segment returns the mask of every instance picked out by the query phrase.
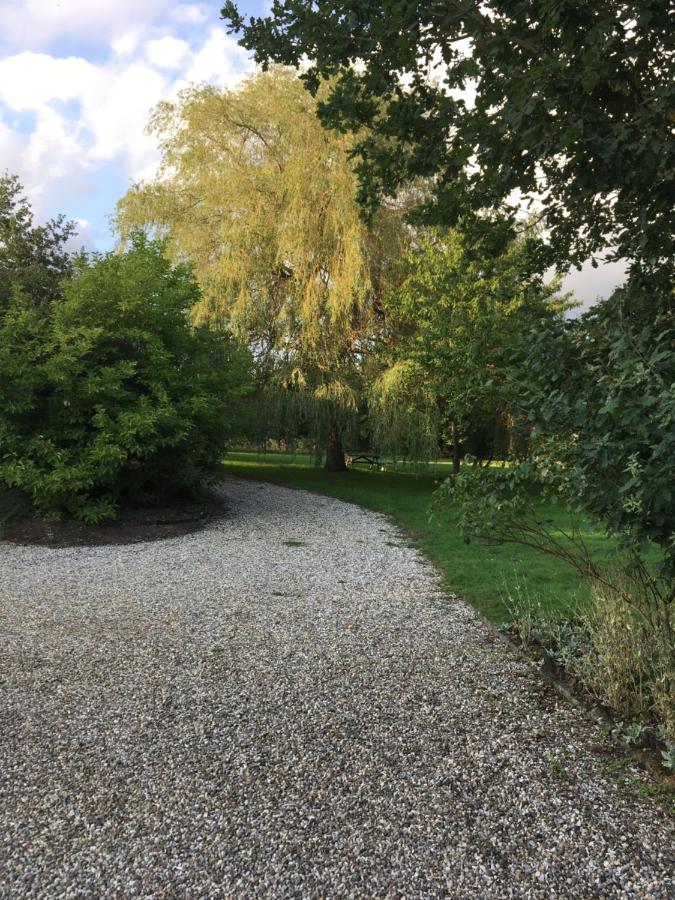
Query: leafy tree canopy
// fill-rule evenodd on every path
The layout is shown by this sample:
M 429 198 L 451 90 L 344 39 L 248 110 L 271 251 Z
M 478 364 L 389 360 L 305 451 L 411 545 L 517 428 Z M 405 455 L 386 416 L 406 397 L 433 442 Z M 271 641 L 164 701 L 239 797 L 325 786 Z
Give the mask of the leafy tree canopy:
M 17 176 L 5 174 L 0 177 L 0 312 L 8 306 L 14 286 L 20 287 L 37 305 L 43 305 L 61 296 L 61 281 L 71 273 L 72 257 L 66 249 L 66 244 L 75 231 L 74 223 L 66 221 L 64 216 L 60 216 L 42 225 L 35 225 L 30 204 L 23 194 L 23 188 Z
M 308 64 L 301 78 L 314 94 L 326 78 L 332 87 L 318 106 L 324 124 L 356 132 L 360 199 L 368 210 L 419 176 L 434 178 L 433 192 L 421 211 L 428 221 L 447 225 L 483 210 L 515 211 L 518 196 L 533 202 L 550 236 L 544 260 L 566 268 L 609 246 L 648 276 L 671 265 L 674 251 L 675 83 L 673 68 L 675 33 L 671 6 L 661 0 L 591 0 L 585 3 L 550 0 L 431 0 L 417 4 L 401 0 L 274 0 L 270 17 L 244 20 L 231 0 L 222 9 L 223 18 L 260 63 Z
M 135 234 L 129 252 L 80 261 L 75 277 L 65 283 L 63 300 L 44 311 L 23 290 L 15 290 L 6 312 L 0 316 L 0 484 L 25 491 L 41 514 L 58 517 L 66 514 L 94 522 L 112 516 L 121 500 L 149 497 L 194 484 L 221 459 L 226 442 L 241 426 L 241 394 L 248 388 L 249 356 L 223 332 L 190 326 L 188 315 L 200 292 L 187 266 L 172 267 L 159 245 Z
M 425 232 L 407 254 L 407 274 L 400 290 L 391 293 L 386 303 L 389 341 L 383 354 L 390 363 L 373 385 L 373 407 L 376 438 L 388 449 L 401 454 L 418 456 L 438 453 L 441 434 L 456 444 L 475 433 L 501 430 L 520 402 L 512 373 L 514 351 L 525 333 L 542 320 L 554 321 L 569 304 L 557 294 L 558 280 L 546 284 L 539 276 L 531 274 L 531 253 L 537 242 L 534 236 L 511 243 L 503 253 L 495 254 L 492 245 L 477 245 L 460 232 L 435 229 Z
M 360 392 L 360 359 L 378 324 L 378 298 L 396 273 L 404 234 L 397 209 L 383 209 L 369 228 L 362 220 L 354 198 L 356 183 L 349 159 L 353 138 L 324 131 L 316 116 L 316 104 L 292 71 L 280 69 L 251 77 L 233 92 L 208 86 L 189 88 L 176 102 L 159 105 L 149 126 L 159 137 L 164 160 L 155 181 L 135 186 L 118 205 L 118 226 L 123 236 L 135 226 L 153 226 L 166 236 L 171 255 L 192 261 L 203 292 L 194 310 L 198 322 L 225 322 L 254 349 L 260 383 L 275 400 L 271 413 L 261 417 L 266 427 L 290 433 L 301 421 L 324 441 L 330 432 L 342 432 L 357 410 Z

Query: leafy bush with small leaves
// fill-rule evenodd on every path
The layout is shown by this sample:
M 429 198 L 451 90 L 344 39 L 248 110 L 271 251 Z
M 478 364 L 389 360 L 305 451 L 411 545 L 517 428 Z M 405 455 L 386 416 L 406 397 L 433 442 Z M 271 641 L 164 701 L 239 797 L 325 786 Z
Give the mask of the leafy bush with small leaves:
M 631 565 L 645 573 L 645 552 L 650 545 L 660 550 L 660 565 L 650 569 L 653 587 L 668 605 L 675 601 L 675 319 L 675 307 L 670 289 L 648 295 L 638 282 L 632 282 L 577 321 L 552 320 L 533 331 L 515 359 L 512 375 L 520 384 L 521 404 L 529 422 L 532 451 L 528 458 L 506 467 L 487 471 L 468 465 L 458 478 L 443 489 L 461 505 L 466 536 L 521 542 L 565 559 L 593 578 L 599 577 L 585 551 L 581 532 L 560 538 L 536 515 L 537 498 L 562 502 L 583 520 L 604 526 L 608 534 L 618 539 Z
M 220 459 L 226 444 L 242 425 L 242 399 L 249 386 L 250 355 L 223 332 L 193 327 L 188 316 L 200 293 L 188 267 L 171 265 L 163 254 L 162 245 L 136 233 L 127 252 L 96 257 L 89 263 L 81 260 L 75 276 L 63 286 L 63 296 L 46 309 L 18 287 L 0 323 L 0 485 L 19 488 L 29 496 L 37 512 L 50 517 L 70 516 L 94 522 L 113 516 L 120 503 L 129 498 L 150 500 L 165 493 L 189 489 Z

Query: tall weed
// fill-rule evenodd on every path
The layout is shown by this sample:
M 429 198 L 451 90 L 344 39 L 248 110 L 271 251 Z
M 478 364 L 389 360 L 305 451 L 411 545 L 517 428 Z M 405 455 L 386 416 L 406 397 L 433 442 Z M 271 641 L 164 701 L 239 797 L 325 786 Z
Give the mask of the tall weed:
M 632 580 L 619 591 L 597 584 L 593 586 L 591 605 L 585 616 L 590 642 L 590 653 L 581 658 L 577 666 L 577 673 L 584 683 L 598 695 L 622 718 L 656 722 L 662 726 L 668 739 L 675 740 L 675 628 L 672 605 L 654 593 L 647 584 Z
M 602 581 L 591 583 L 591 602 L 572 619 L 562 621 L 551 616 L 521 583 L 510 591 L 506 601 L 513 619 L 509 631 L 525 644 L 540 649 L 554 669 L 571 675 L 596 699 L 611 710 L 617 718 L 657 727 L 658 734 L 669 745 L 675 742 L 675 611 L 672 603 L 657 590 L 654 580 L 649 577 L 630 576 L 624 571 L 610 574 Z

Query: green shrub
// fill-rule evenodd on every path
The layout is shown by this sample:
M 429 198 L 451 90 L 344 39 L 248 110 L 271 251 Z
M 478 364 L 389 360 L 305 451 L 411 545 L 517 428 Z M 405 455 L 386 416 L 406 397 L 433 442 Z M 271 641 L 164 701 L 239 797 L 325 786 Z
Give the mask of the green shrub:
M 200 292 L 187 266 L 172 266 L 163 255 L 161 244 L 136 234 L 127 252 L 96 257 L 91 263 L 82 262 L 74 277 L 64 286 L 64 296 L 46 309 L 17 288 L 0 323 L 0 484 L 24 490 L 39 513 L 51 517 L 72 516 L 92 522 L 111 517 L 124 499 L 142 499 L 192 487 L 221 457 L 227 441 L 241 429 L 242 397 L 249 385 L 249 354 L 224 333 L 190 326 L 189 313 Z
M 539 498 L 562 503 L 578 514 L 580 520 L 605 527 L 607 534 L 618 539 L 633 567 L 642 564 L 656 548 L 659 552 L 659 565 L 653 567 L 654 585 L 669 602 L 675 600 L 675 451 L 675 305 L 669 292 L 647 297 L 636 285 L 620 289 L 578 320 L 550 323 L 532 333 L 519 361 L 522 403 L 530 423 L 531 455 L 507 467 L 485 470 L 468 464 L 455 482 L 444 486 L 443 493 L 453 497 L 462 510 L 464 532 L 471 538 L 523 542 L 564 558 L 593 578 L 594 574 L 583 545 L 583 533 L 561 541 L 535 513 Z

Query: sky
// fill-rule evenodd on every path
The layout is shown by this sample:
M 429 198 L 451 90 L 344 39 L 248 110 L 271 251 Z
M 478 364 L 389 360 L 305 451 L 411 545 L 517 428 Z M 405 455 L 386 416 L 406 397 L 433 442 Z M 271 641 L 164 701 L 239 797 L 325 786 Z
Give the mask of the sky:
M 170 99 L 189 83 L 208 82 L 231 88 L 254 67 L 248 55 L 229 34 L 219 16 L 222 3 L 171 0 L 0 0 L 0 169 L 19 176 L 39 221 L 63 213 L 78 224 L 77 246 L 99 250 L 109 250 L 115 242 L 108 223 L 116 202 L 135 181 L 152 177 L 159 159 L 158 149 L 144 130 L 151 110 L 161 99 Z M 565 284 L 586 306 L 598 296 L 606 296 L 622 278 L 622 267 L 613 264 L 571 273 Z M 267 11 L 268 0 L 239 0 L 240 12 L 260 15 Z
M 170 98 L 191 82 L 208 82 L 232 87 L 253 67 L 247 52 L 238 46 L 219 17 L 221 2 L 184 2 L 169 0 L 0 0 L 0 170 L 19 175 L 39 221 L 61 213 L 77 222 L 80 244 L 92 249 L 107 250 L 114 244 L 107 222 L 116 202 L 135 181 L 152 176 L 159 158 L 153 139 L 144 133 L 151 109 L 161 100 Z M 264 0 L 246 0 L 240 5 L 247 13 L 264 13 Z

